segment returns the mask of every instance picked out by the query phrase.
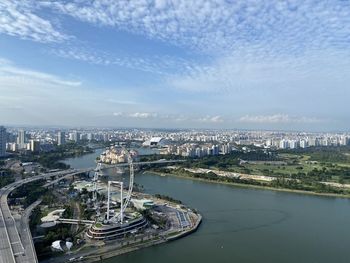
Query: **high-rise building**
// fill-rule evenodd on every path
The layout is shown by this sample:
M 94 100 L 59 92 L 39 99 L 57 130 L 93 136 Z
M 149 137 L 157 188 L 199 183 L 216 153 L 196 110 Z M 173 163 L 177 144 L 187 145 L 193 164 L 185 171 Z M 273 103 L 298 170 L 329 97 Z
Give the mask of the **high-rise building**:
M 349 138 L 345 136 L 342 136 L 340 140 L 340 145 L 345 146 L 346 144 L 347 146 L 349 142 Z
M 94 134 L 92 133 L 88 133 L 87 136 L 87 140 L 91 141 L 94 140 Z
M 40 150 L 40 141 L 32 140 L 30 140 L 30 149 L 33 153 L 34 152 L 38 153 Z
M 69 140 L 76 142 L 79 142 L 80 138 L 80 133 L 76 131 L 75 132 L 69 133 Z
M 309 141 L 309 146 L 317 146 L 317 138 L 310 138 Z
M 23 130 L 19 130 L 17 139 L 17 143 L 19 146 L 19 148 L 25 148 L 26 146 L 26 132 Z
M 57 141 L 58 145 L 64 145 L 65 143 L 65 132 L 59 131 L 57 137 Z
M 301 148 L 305 148 L 308 147 L 308 142 L 305 140 L 300 140 L 300 146 Z
M 86 140 L 87 139 L 87 135 L 85 134 L 80 134 L 79 137 L 80 140 Z
M 212 155 L 218 155 L 219 153 L 219 146 L 217 145 L 213 145 L 212 148 Z
M 291 149 L 295 149 L 299 148 L 299 141 L 294 140 L 290 140 L 289 143 L 289 148 Z
M 0 126 L 0 157 L 1 157 L 5 156 L 6 152 L 6 139 L 7 135 L 6 130 L 3 126 Z
M 282 139 L 279 144 L 279 148 L 282 149 L 287 149 L 289 146 L 289 142 L 286 140 Z
M 80 141 L 80 133 L 78 132 L 74 132 L 73 135 L 73 141 L 78 142 Z

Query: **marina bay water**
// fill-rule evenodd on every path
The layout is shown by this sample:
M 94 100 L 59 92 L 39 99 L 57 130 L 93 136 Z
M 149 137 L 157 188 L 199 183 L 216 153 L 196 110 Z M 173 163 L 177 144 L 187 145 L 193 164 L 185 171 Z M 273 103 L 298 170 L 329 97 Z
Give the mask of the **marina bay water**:
M 145 172 L 145 174 L 136 174 L 136 183 L 143 185 L 145 192 L 165 194 L 182 201 L 187 205 L 197 209 L 203 216 L 203 222 L 197 232 L 179 240 L 140 250 L 103 261 L 105 263 L 123 263 L 146 262 L 158 263 L 193 262 L 233 262 L 244 263 L 267 262 L 272 263 L 293 262 L 327 262 L 348 263 L 350 258 L 350 251 L 348 247 L 350 243 L 350 200 L 330 197 L 324 197 L 229 186 L 173 177 L 164 177 Z M 99 152 L 66 161 L 75 168 L 94 166 L 94 161 Z

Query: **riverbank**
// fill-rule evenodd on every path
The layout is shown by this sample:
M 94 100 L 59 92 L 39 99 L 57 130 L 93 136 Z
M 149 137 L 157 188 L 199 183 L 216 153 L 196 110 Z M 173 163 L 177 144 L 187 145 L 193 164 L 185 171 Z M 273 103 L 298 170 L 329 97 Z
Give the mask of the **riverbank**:
M 145 249 L 136 249 L 131 252 L 125 251 L 116 257 L 97 261 L 103 263 L 131 263 L 135 262 L 170 263 L 198 261 L 203 263 L 216 262 L 241 262 L 260 263 L 262 258 L 268 263 L 292 263 L 296 262 L 305 263 L 311 262 L 326 263 L 333 262 L 335 257 L 339 263 L 348 263 L 350 255 L 350 251 L 344 248 L 344 244 L 350 243 L 350 228 L 345 227 L 350 220 L 349 199 L 337 198 L 329 198 L 299 194 L 285 194 L 272 191 L 266 191 L 243 186 L 233 187 L 229 185 L 219 185 L 169 176 L 165 177 L 146 173 L 144 175 L 136 174 L 135 179 L 136 184 L 143 186 L 142 193 L 153 195 L 158 194 L 170 196 L 198 210 L 203 217 L 203 223 L 196 232 L 175 242 L 168 242 L 150 246 Z M 81 168 L 90 168 L 96 157 L 96 153 L 69 160 L 72 167 Z M 62 255 L 48 259 L 45 263 L 66 262 L 76 255 Z M 98 251 L 104 247 L 97 247 L 81 251 L 81 256 Z M 105 172 L 113 178 L 114 170 L 109 170 Z
M 95 262 L 111 258 L 145 248 L 176 240 L 184 237 L 192 233 L 197 231 L 202 221 L 202 216 L 196 213 L 192 213 L 191 218 L 195 219 L 190 227 L 181 231 L 174 230 L 170 230 L 159 236 L 146 237 L 139 241 L 130 239 L 121 241 L 116 240 L 114 241 L 98 242 L 93 245 L 91 244 L 85 247 L 80 249 L 78 253 L 74 253 L 74 258 L 78 260 L 79 258 L 79 262 L 87 262 L 85 263 Z M 52 258 L 51 260 L 46 262 L 52 262 Z
M 108 249 L 100 253 L 93 253 L 93 255 L 83 257 L 83 262 L 89 263 L 111 258 L 138 250 L 152 246 L 159 245 L 164 243 L 173 241 L 184 237 L 192 233 L 197 231 L 202 221 L 202 216 L 198 214 L 198 216 L 194 226 L 184 231 L 178 232 L 170 232 L 165 236 L 159 237 L 145 241 L 134 244 L 128 245 L 124 247 L 120 247 L 119 250 L 112 246 L 109 249 L 107 244 L 103 249 Z
M 166 198 L 159 198 L 157 195 L 141 194 L 142 199 L 152 199 L 156 205 L 167 207 L 162 210 L 156 210 L 167 214 L 167 227 L 156 233 L 147 231 L 145 232 L 127 236 L 121 239 L 100 240 L 100 241 L 85 238 L 85 243 L 74 251 L 59 256 L 55 256 L 39 261 L 45 263 L 74 262 L 95 262 L 111 258 L 134 251 L 153 246 L 179 239 L 197 231 L 202 221 L 202 215 L 193 210 L 178 203 L 175 200 L 173 201 Z M 185 218 L 185 212 L 188 224 L 184 226 L 177 213 L 182 213 Z M 149 219 L 149 228 L 153 227 L 152 223 L 152 219 Z
M 278 188 L 267 186 L 256 185 L 240 183 L 229 182 L 219 181 L 210 180 L 202 178 L 186 176 L 187 175 L 182 175 L 169 173 L 165 173 L 153 171 L 145 171 L 145 172 L 153 174 L 160 176 L 167 176 L 176 177 L 184 179 L 194 180 L 204 182 L 227 185 L 232 186 L 243 188 L 256 189 L 267 190 L 281 192 L 285 192 L 298 194 L 309 195 L 317 196 L 330 197 L 334 197 L 348 199 L 350 198 L 350 195 L 339 194 L 333 193 L 321 193 L 303 190 L 299 190 L 284 188 Z

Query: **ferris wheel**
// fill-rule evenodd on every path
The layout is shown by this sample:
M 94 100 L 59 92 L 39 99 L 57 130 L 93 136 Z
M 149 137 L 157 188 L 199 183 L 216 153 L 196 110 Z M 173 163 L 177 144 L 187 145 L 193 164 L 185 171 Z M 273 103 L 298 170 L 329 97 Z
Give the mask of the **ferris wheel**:
M 131 197 L 133 189 L 134 181 L 134 172 L 133 159 L 129 151 L 124 148 L 123 149 L 127 157 L 127 161 L 129 169 L 129 182 L 127 191 L 125 196 L 124 193 L 124 186 L 123 181 L 108 181 L 107 204 L 107 223 L 123 223 L 123 216 L 126 209 L 130 202 Z M 111 217 L 110 216 L 110 189 L 111 185 L 120 185 L 120 211 Z M 95 203 L 96 208 L 97 206 L 97 185 L 98 179 L 102 174 L 102 170 L 104 169 L 103 164 L 99 161 L 95 170 L 93 181 L 94 183 L 93 200 Z

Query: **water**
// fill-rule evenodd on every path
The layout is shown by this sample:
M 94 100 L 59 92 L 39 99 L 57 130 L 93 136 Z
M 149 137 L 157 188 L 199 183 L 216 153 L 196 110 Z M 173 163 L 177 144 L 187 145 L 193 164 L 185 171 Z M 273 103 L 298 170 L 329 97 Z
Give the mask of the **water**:
M 96 158 L 105 150 L 103 149 L 96 149 L 94 153 L 90 154 L 88 154 L 75 158 L 70 158 L 64 161 L 64 163 L 70 165 L 71 168 L 80 169 L 94 167 L 96 166 Z
M 143 185 L 146 192 L 165 194 L 181 200 L 186 204 L 200 211 L 203 216 L 203 223 L 197 232 L 189 236 L 176 241 L 144 249 L 103 261 L 105 263 L 123 263 L 146 262 L 158 263 L 193 262 L 232 262 L 245 263 L 266 262 L 270 263 L 293 262 L 302 262 L 313 263 L 328 262 L 346 263 L 350 262 L 350 251 L 348 247 L 350 240 L 350 204 L 348 199 L 322 197 L 227 186 L 171 177 L 163 177 L 145 173 L 145 174 L 136 176 L 136 182 Z M 84 167 L 91 167 L 91 163 L 83 163 L 92 157 L 84 156 L 68 161 L 72 164 Z
M 96 166 L 96 158 L 106 149 L 102 148 L 104 149 L 96 149 L 94 153 L 81 156 L 77 158 L 71 158 L 64 161 L 64 163 L 68 164 L 72 168 L 78 168 L 76 169 L 83 168 L 88 168 Z M 157 153 L 158 151 L 157 149 L 143 148 L 133 148 L 138 151 L 140 155 L 151 155 Z

